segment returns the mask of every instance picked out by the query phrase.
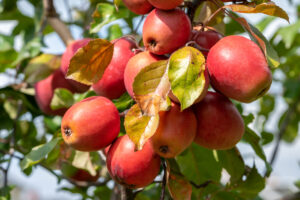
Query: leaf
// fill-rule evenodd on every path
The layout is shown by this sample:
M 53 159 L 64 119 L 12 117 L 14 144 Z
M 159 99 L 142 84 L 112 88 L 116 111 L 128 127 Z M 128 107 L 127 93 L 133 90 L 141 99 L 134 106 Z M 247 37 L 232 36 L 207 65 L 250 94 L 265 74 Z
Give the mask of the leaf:
M 14 46 L 14 38 L 13 36 L 9 36 L 1 34 L 0 35 L 0 50 L 1 52 L 5 51 L 12 50 Z
M 90 33 L 96 33 L 100 31 L 103 26 L 118 19 L 123 18 L 128 18 L 130 14 L 130 12 L 127 8 L 123 7 L 118 7 L 119 9 L 117 10 L 115 6 L 108 3 L 98 3 L 96 9 L 92 16 L 94 20 L 91 24 Z M 119 1 L 121 0 L 117 0 Z
M 168 77 L 168 69 L 167 65 L 168 61 L 164 60 L 153 63 L 146 67 L 142 69 L 134 79 L 133 88 L 135 99 L 144 114 L 148 116 L 153 116 L 157 115 L 160 110 L 166 110 L 167 105 L 168 105 L 167 101 L 169 92 L 171 87 Z
M 171 84 L 172 93 L 177 97 L 181 104 L 181 111 L 187 108 L 193 104 L 197 98 L 201 95 L 204 90 L 205 82 L 204 69 L 205 71 L 205 59 L 200 51 L 192 47 L 183 47 L 172 54 L 169 60 L 169 67 L 168 72 L 169 80 Z
M 284 27 L 280 28 L 277 33 L 277 35 L 280 35 L 285 44 L 285 48 L 288 49 L 290 49 L 296 38 L 298 33 L 299 33 L 300 25 L 300 21 L 298 20 L 297 22 L 291 25 Z
M 240 192 L 241 192 L 243 196 L 248 198 L 252 197 L 252 198 L 256 197 L 258 193 L 264 189 L 265 185 L 265 180 L 258 172 L 255 165 L 254 165 L 250 172 L 246 175 L 246 179 L 244 180 L 241 179 L 239 183 L 236 184 L 238 185 L 236 189 Z
M 75 102 L 73 96 L 73 95 L 68 89 L 62 88 L 58 88 L 54 90 L 54 93 L 52 98 L 51 103 L 50 105 L 51 109 L 55 110 L 63 108 L 67 108 L 71 107 L 74 103 Z
M 245 132 L 245 134 L 243 136 L 243 140 L 250 144 L 254 151 L 255 151 L 256 155 L 260 157 L 265 163 L 266 169 L 265 176 L 269 176 L 272 170 L 272 168 L 270 164 L 268 162 L 266 158 L 265 154 L 261 145 L 260 144 L 260 137 L 252 130 L 248 127 L 246 127 Z
M 118 11 L 119 6 L 121 2 L 121 0 L 113 0 L 113 2 L 117 11 Z
M 300 180 L 299 180 L 294 183 L 297 188 L 300 189 Z
M 231 177 L 230 178 L 232 184 L 239 180 L 242 176 L 243 175 L 245 170 L 245 166 L 244 161 L 238 149 L 237 148 L 233 148 L 233 149 L 221 151 L 217 151 L 217 154 L 220 162 L 223 168 L 225 168 L 228 173 L 229 173 Z
M 60 66 L 61 61 L 61 57 L 56 55 L 46 54 L 41 54 L 41 55 L 30 60 L 24 71 L 25 77 L 25 81 L 28 83 L 35 83 L 39 81 L 44 79 L 50 75 L 54 70 L 59 68 Z
M 109 36 L 108 40 L 111 41 L 115 39 L 120 38 L 123 36 L 123 33 L 121 28 L 119 24 L 114 24 L 110 26 L 108 30 L 109 33 L 108 38 Z
M 146 116 L 142 114 L 142 112 L 137 104 L 133 105 L 126 115 L 124 124 L 126 132 L 127 133 L 129 137 L 136 146 L 138 150 L 141 150 L 143 146 L 146 142 L 155 132 L 158 126 L 159 122 L 159 116 L 158 114 L 154 116 Z
M 222 167 L 220 163 L 216 160 L 213 154 L 213 151 L 202 147 L 194 143 L 192 143 L 192 144 L 188 149 L 178 156 L 177 155 L 176 160 L 179 166 L 182 173 L 187 179 L 196 183 L 197 184 L 201 184 L 207 181 L 214 181 L 218 182 L 220 180 Z
M 173 200 L 189 200 L 191 199 L 192 191 L 192 187 L 188 180 L 181 174 L 180 170 L 178 165 L 174 159 L 171 159 L 167 160 L 167 183 L 168 189 Z
M 228 8 L 235 12 L 244 13 L 262 13 L 268 15 L 282 18 L 288 21 L 289 23 L 289 17 L 285 11 L 274 3 L 272 2 L 266 2 L 268 3 L 263 3 L 258 5 L 252 4 L 251 3 L 246 5 L 244 4 L 233 4 L 224 6 L 224 8 Z
M 67 75 L 67 77 L 75 80 L 79 82 L 87 85 L 91 85 L 94 83 L 98 82 L 101 78 L 106 68 L 109 64 L 112 58 L 114 48 L 113 44 L 108 41 L 101 39 L 95 39 L 90 41 L 87 45 L 79 49 L 72 58 L 70 62 L 69 69 Z
M 197 8 L 195 12 L 193 22 L 197 23 L 201 23 L 206 22 L 210 18 L 212 14 L 216 12 L 219 8 L 217 5 L 210 1 L 203 1 Z M 205 25 L 211 26 L 215 26 L 213 25 L 219 24 L 223 22 L 224 14 L 223 12 L 219 12 L 213 19 L 212 18 L 208 24 Z M 224 3 L 223 2 L 218 0 L 218 5 L 224 5 Z
M 83 169 L 87 171 L 93 176 L 95 176 L 97 173 L 94 166 L 93 165 L 92 160 L 90 154 L 90 152 L 75 151 L 75 155 L 72 162 L 72 165 L 77 168 Z
M 0 52 L 0 72 L 4 72 L 7 68 L 11 68 L 16 67 L 16 64 L 14 63 L 18 56 L 18 54 L 15 50 L 11 49 L 13 50 L 1 51 Z
M 44 159 L 46 155 L 50 153 L 54 148 L 62 139 L 63 138 L 59 137 L 52 139 L 50 142 L 34 147 L 29 154 L 28 153 L 20 163 L 21 169 L 24 170 L 38 163 L 43 159 Z
M 123 112 L 124 111 L 130 107 L 134 104 L 134 100 L 132 99 L 128 93 L 123 94 L 119 99 L 116 99 L 112 100 L 114 104 L 117 108 L 119 112 Z

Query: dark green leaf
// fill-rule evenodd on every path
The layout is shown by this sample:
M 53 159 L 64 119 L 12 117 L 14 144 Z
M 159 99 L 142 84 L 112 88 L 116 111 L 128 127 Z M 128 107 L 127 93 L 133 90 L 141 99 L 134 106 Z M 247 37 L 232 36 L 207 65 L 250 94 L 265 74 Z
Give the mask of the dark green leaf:
M 130 108 L 134 103 L 133 99 L 132 99 L 128 93 L 125 93 L 118 99 L 113 100 L 113 102 L 119 111 L 120 112 L 126 111 L 125 110 Z

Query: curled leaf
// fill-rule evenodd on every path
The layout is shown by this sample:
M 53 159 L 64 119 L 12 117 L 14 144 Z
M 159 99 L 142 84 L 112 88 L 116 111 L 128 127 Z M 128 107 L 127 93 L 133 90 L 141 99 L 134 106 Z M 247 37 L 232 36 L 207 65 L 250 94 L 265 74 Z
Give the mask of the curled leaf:
M 76 53 L 71 59 L 67 75 L 68 78 L 75 80 L 79 82 L 87 85 L 91 85 L 94 83 L 98 82 L 101 78 L 106 68 L 109 64 L 112 58 L 114 48 L 113 44 L 106 40 L 102 39 L 95 39 L 90 41 L 87 45 L 79 49 Z
M 135 95 L 135 99 L 139 105 L 142 111 L 146 115 L 151 116 L 155 116 L 160 110 L 164 110 L 164 105 L 168 104 L 167 103 L 168 96 L 171 86 L 168 77 L 168 69 L 167 65 L 168 61 L 164 59 L 163 61 L 159 61 L 152 64 L 142 69 L 139 73 L 135 78 L 133 85 L 133 90 Z
M 143 146 L 150 137 L 152 137 L 156 130 L 158 126 L 159 122 L 159 116 L 158 114 L 154 116 L 148 116 L 144 115 L 137 104 L 133 105 L 126 115 L 124 124 L 126 132 L 130 138 L 136 146 L 138 150 L 141 150 Z
M 274 3 L 275 2 L 266 2 L 268 3 L 264 3 L 257 5 L 254 4 L 256 3 L 251 3 L 246 5 L 242 4 L 233 4 L 224 6 L 224 8 L 228 8 L 235 12 L 244 13 L 262 13 L 267 15 L 279 17 L 284 19 L 288 21 L 289 23 L 289 17 L 285 11 Z

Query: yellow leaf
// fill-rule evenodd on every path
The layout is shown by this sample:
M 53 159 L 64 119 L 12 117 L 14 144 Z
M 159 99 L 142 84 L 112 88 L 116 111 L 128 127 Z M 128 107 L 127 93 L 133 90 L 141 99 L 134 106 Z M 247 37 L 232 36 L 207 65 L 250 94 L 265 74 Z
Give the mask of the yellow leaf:
M 168 77 L 168 60 L 164 60 L 153 63 L 146 67 L 142 69 L 139 73 L 135 78 L 133 85 L 134 95 L 135 93 L 135 99 L 139 105 L 142 111 L 146 115 L 151 116 L 155 116 L 161 110 L 165 110 L 168 104 L 168 94 L 171 88 L 171 86 Z
M 252 4 L 243 5 L 241 4 L 236 4 L 228 5 L 224 6 L 224 8 L 228 8 L 235 12 L 244 13 L 262 13 L 267 15 L 279 17 L 284 19 L 288 21 L 289 23 L 289 17 L 285 11 L 274 3 L 272 2 L 266 2 L 268 3 L 263 3 L 258 5 Z
M 141 111 L 139 106 L 136 104 L 135 105 L 131 107 L 131 108 L 126 115 L 124 124 L 126 132 L 130 138 L 136 146 L 138 150 L 141 150 L 143 146 L 150 137 L 152 137 L 156 130 L 158 126 L 159 122 L 159 116 L 158 114 L 154 116 L 147 116 L 143 115 Z
M 79 49 L 73 57 L 72 57 L 67 75 L 68 78 L 75 80 L 79 82 L 87 85 L 91 85 L 94 83 L 98 82 L 101 78 L 106 68 L 109 64 L 112 58 L 114 48 L 113 44 L 106 40 L 100 39 L 95 39 L 90 41 L 87 45 Z

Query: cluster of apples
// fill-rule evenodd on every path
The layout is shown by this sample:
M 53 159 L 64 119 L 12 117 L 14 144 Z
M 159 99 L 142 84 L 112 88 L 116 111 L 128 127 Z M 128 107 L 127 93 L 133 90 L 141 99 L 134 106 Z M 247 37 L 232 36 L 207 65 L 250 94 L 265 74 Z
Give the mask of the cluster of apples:
M 138 188 L 146 186 L 151 183 L 160 171 L 160 157 L 173 158 L 181 153 L 194 142 L 206 148 L 222 150 L 233 148 L 240 140 L 244 133 L 244 122 L 237 109 L 229 98 L 245 103 L 252 102 L 266 93 L 272 82 L 272 77 L 264 55 L 258 45 L 246 38 L 239 36 L 230 36 L 224 37 L 215 31 L 192 30 L 192 26 L 189 18 L 182 9 L 177 8 L 184 0 L 123 0 L 126 6 L 132 11 L 139 14 L 145 14 L 149 12 L 143 27 L 143 40 L 146 50 L 139 53 L 137 44 L 132 39 L 125 37 L 113 41 L 114 45 L 114 51 L 113 56 L 100 81 L 92 86 L 93 90 L 100 96 L 90 97 L 75 104 L 65 112 L 61 123 L 61 131 L 65 142 L 75 149 L 82 151 L 96 151 L 104 149 L 107 157 L 107 167 L 113 179 L 129 188 Z M 133 84 L 134 80 L 140 70 L 154 62 L 167 59 L 173 52 L 182 47 L 189 41 L 193 41 L 203 49 L 208 50 L 201 53 L 207 58 L 205 73 L 206 84 L 203 92 L 192 107 L 181 111 L 178 99 L 170 92 L 169 96 L 172 101 L 170 109 L 159 113 L 160 119 L 159 125 L 154 135 L 148 140 L 140 151 L 135 151 L 135 145 L 127 135 L 118 137 L 120 130 L 120 117 L 117 109 L 110 99 L 119 98 L 126 90 L 134 99 Z M 42 92 L 52 91 L 46 98 L 49 99 L 53 94 L 53 88 L 62 87 L 72 90 L 80 88 L 83 92 L 87 86 L 64 79 L 71 58 L 79 48 L 87 43 L 88 39 L 74 41 L 66 50 L 62 58 L 62 67 L 49 78 L 36 84 L 36 98 L 39 105 L 43 105 Z M 39 84 L 48 84 L 51 83 L 51 88 L 46 91 L 41 91 L 46 87 Z M 60 73 L 61 81 L 53 81 L 56 73 Z M 216 92 L 207 91 L 210 84 Z

